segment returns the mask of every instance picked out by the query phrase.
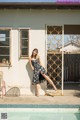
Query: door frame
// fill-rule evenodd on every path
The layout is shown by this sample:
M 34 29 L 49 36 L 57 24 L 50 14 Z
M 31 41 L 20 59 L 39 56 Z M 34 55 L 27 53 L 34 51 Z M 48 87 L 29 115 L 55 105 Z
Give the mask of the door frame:
M 63 50 L 64 44 L 64 25 L 58 24 L 60 25 L 56 24 L 58 25 L 54 24 L 45 24 L 45 65 L 47 70 L 47 26 L 62 26 L 62 48 Z M 64 95 L 63 91 L 64 89 L 64 51 L 62 50 L 62 86 L 60 87 L 62 87 L 61 91 L 61 95 Z

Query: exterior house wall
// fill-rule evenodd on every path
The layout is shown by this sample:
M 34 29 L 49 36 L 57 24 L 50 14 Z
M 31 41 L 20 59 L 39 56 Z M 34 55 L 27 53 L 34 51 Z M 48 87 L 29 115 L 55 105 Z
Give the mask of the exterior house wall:
M 63 48 L 63 51 L 68 52 L 80 52 L 80 48 L 74 45 L 71 44 L 66 46 Z M 62 51 L 62 49 L 59 50 Z
M 80 24 L 80 10 L 18 10 L 20 9 L 14 10 L 9 10 L 3 9 L 5 10 L 0 10 L 0 27 L 11 27 L 11 60 L 12 66 L 10 67 L 0 67 L 0 71 L 3 71 L 4 75 L 3 77 L 6 83 L 7 88 L 7 92 L 11 87 L 16 86 L 20 88 L 20 94 L 23 95 L 31 95 L 33 92 L 33 90 L 31 86 L 32 74 L 33 76 L 32 71 L 30 67 L 28 59 L 19 59 L 19 46 L 20 42 L 19 37 L 19 28 L 30 28 L 29 33 L 29 55 L 31 55 L 31 53 L 34 48 L 38 48 L 39 50 L 39 54 L 41 58 L 42 63 L 46 66 L 46 50 L 45 46 L 46 42 L 45 25 L 56 25 L 73 24 Z M 43 82 L 43 88 L 45 88 L 45 84 Z

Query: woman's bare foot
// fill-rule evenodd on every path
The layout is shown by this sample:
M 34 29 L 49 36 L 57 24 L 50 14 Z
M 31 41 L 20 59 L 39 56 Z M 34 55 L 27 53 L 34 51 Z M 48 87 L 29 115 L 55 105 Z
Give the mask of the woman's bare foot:
M 57 89 L 54 93 L 55 94 L 61 94 L 60 90 Z
M 34 94 L 38 97 L 39 97 L 39 93 Z

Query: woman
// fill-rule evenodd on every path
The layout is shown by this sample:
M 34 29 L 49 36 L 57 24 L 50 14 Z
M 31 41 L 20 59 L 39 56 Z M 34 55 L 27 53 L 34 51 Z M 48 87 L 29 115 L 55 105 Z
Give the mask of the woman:
M 53 87 L 57 92 L 57 89 L 52 81 L 47 74 L 47 73 L 41 62 L 40 58 L 38 54 L 38 49 L 35 48 L 32 52 L 32 54 L 29 59 L 31 68 L 32 68 L 34 75 L 33 73 L 33 78 L 32 83 L 36 85 L 36 93 L 37 91 L 36 96 L 39 96 L 39 89 L 40 85 L 39 85 L 42 81 L 41 77 L 42 79 L 42 75 Z

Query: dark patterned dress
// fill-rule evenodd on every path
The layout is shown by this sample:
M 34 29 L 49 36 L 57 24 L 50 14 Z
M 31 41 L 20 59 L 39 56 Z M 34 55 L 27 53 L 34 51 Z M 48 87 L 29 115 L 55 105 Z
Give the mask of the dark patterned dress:
M 32 84 L 37 84 L 42 82 L 46 79 L 41 75 L 41 71 L 42 73 L 47 75 L 47 73 L 45 69 L 43 69 L 45 68 L 41 66 L 38 59 L 34 59 L 36 60 L 31 60 L 33 67 L 34 67 L 33 74 Z

